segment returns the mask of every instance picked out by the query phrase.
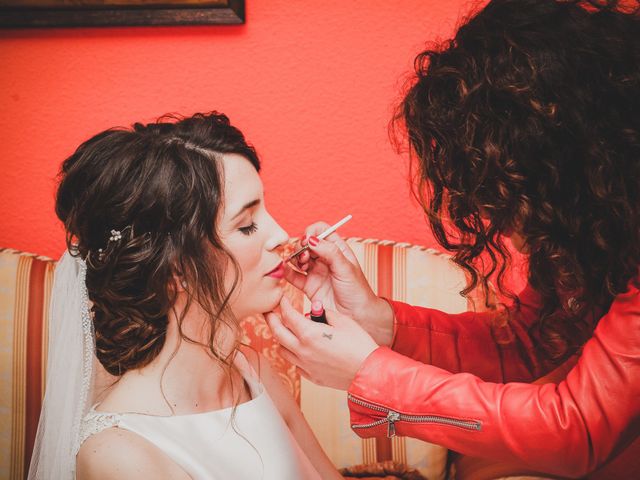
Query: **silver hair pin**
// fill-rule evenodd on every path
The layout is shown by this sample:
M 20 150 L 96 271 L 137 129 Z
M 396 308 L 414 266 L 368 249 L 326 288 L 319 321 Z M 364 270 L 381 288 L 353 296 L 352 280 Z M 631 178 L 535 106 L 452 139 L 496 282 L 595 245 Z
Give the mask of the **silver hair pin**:
M 119 230 L 111 229 L 110 232 L 110 236 L 106 246 L 103 248 L 99 248 L 98 251 L 98 259 L 103 260 L 107 250 L 108 250 L 111 243 L 114 242 L 120 241 L 122 238 L 122 232 Z

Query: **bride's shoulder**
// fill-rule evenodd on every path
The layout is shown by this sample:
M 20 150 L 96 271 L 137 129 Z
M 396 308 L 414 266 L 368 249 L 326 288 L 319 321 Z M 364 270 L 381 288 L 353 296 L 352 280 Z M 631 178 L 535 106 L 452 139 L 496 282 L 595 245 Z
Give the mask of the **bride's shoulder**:
M 268 358 L 248 346 L 241 346 L 239 350 L 253 370 L 253 371 L 270 396 L 280 413 L 288 423 L 293 411 L 297 409 L 294 397 L 285 383 L 284 379 L 272 366 Z
M 145 477 L 157 479 L 186 479 L 190 478 L 184 471 L 160 450 L 152 444 L 135 433 L 116 427 L 111 427 L 90 436 L 82 445 L 76 457 L 76 478 L 80 480 L 103 479 L 141 478 Z
M 103 416 L 110 412 L 137 412 L 156 415 L 168 415 L 171 413 L 167 409 L 167 404 L 163 397 L 158 393 L 157 385 L 140 375 L 136 375 L 132 377 L 124 377 L 110 386 L 109 388 L 101 392 L 98 397 L 95 409 L 98 417 Z

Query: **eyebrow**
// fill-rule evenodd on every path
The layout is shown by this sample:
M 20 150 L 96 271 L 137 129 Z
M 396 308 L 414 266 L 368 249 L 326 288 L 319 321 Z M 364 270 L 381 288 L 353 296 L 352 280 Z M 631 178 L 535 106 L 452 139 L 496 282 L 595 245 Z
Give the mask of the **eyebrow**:
M 239 216 L 246 210 L 251 208 L 259 204 L 260 204 L 261 200 L 260 199 L 256 199 L 244 205 L 241 210 L 232 217 L 231 220 L 232 221 L 236 219 Z

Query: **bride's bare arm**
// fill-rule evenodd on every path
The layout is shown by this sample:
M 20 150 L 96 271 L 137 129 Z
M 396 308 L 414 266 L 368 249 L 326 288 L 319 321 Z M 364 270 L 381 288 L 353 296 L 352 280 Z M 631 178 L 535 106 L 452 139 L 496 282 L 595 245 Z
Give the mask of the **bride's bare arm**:
M 260 379 L 302 450 L 307 456 L 322 479 L 343 479 L 331 461 L 322 448 L 302 413 L 294 398 L 284 384 L 271 367 L 267 359 L 249 348 L 242 348 L 243 353 L 255 371 L 259 373 Z
M 76 457 L 76 480 L 119 480 L 129 478 L 143 478 L 163 480 L 187 480 L 191 478 L 180 467 L 156 447 L 135 433 L 120 428 L 108 428 L 88 438 L 83 444 Z

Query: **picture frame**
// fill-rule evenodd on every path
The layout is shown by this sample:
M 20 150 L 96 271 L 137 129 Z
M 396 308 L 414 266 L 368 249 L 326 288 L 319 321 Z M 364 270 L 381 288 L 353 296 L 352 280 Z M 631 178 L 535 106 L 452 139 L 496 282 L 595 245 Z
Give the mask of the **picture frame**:
M 245 0 L 0 0 L 0 28 L 81 27 L 144 26 L 182 25 L 236 25 L 245 23 Z

